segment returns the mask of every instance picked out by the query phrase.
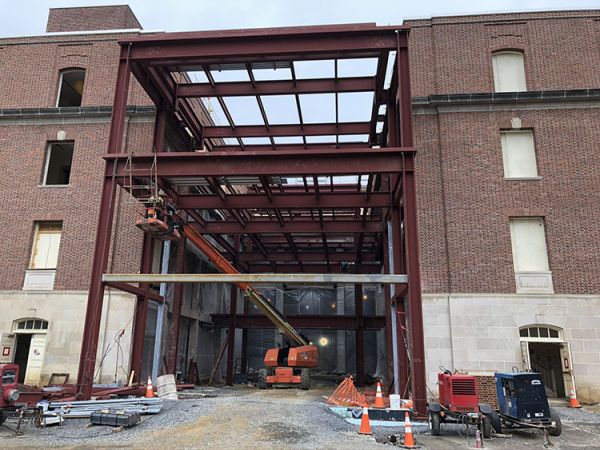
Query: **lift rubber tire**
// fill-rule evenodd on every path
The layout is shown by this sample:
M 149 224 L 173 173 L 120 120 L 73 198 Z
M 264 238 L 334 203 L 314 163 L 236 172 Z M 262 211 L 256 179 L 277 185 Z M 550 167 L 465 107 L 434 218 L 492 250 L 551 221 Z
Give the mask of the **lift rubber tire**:
M 265 389 L 269 388 L 269 386 L 266 381 L 267 374 L 267 370 L 265 369 L 261 369 L 259 370 L 258 379 L 258 388 L 261 389 Z
M 492 431 L 492 427 L 490 419 L 487 415 L 482 416 L 481 427 L 481 432 L 483 436 L 484 439 L 489 439 L 491 436 Z
M 502 422 L 499 415 L 496 411 L 492 411 L 488 416 L 489 419 L 492 427 L 493 431 L 497 433 L 502 433 Z
M 0 410 L 0 425 L 1 425 L 6 421 L 7 417 L 6 413 L 4 411 Z
M 432 436 L 439 436 L 441 433 L 441 423 L 440 425 L 441 420 L 439 414 L 434 412 L 432 412 L 429 416 L 429 423 Z
M 300 388 L 303 390 L 309 390 L 310 388 L 311 383 L 310 376 L 310 370 L 307 368 L 303 368 L 305 369 L 301 369 L 301 379 Z
M 553 427 L 548 428 L 548 434 L 552 436 L 560 436 L 562 431 L 562 425 L 560 417 L 554 408 L 550 408 L 550 413 L 551 419 L 557 424 Z

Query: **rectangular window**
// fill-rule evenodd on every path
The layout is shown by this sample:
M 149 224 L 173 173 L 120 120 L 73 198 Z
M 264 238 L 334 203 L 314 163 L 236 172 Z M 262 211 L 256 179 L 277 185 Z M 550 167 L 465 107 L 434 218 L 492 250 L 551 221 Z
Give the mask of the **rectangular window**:
M 534 140 L 532 131 L 527 130 L 523 131 L 506 131 L 500 133 L 504 170 L 504 176 L 507 178 L 536 178 L 538 175 Z
M 42 185 L 69 185 L 70 179 L 71 169 L 74 145 L 72 141 L 49 143 L 47 148 L 46 157 L 45 170 Z
M 49 223 L 41 222 L 37 224 L 30 265 L 30 269 L 56 269 L 62 229 L 62 223 Z
M 548 261 L 544 222 L 543 218 L 538 217 L 510 218 L 510 228 L 517 293 L 553 293 L 552 279 Z
M 69 69 L 61 71 L 59 82 L 59 88 L 56 107 L 77 107 L 81 106 L 85 75 L 85 69 Z
M 503 51 L 492 54 L 492 63 L 495 92 L 518 92 L 527 90 L 526 83 L 525 71 L 523 54 L 515 51 Z

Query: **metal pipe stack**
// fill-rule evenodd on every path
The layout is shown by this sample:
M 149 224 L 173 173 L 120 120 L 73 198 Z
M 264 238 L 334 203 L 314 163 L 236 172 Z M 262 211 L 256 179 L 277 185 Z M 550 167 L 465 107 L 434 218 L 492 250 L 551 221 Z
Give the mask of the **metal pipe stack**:
M 156 414 L 160 412 L 162 408 L 162 399 L 158 398 L 132 398 L 128 399 L 96 400 L 84 401 L 62 402 L 39 402 L 36 407 L 40 408 L 45 415 L 59 415 L 65 418 L 89 418 L 93 412 L 108 409 L 120 411 L 136 412 L 142 415 L 147 414 Z

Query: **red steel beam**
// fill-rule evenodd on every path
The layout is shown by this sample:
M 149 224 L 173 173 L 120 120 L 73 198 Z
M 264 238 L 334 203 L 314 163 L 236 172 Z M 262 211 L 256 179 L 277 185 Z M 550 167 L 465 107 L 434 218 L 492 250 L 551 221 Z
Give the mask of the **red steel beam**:
M 117 184 L 114 178 L 105 177 L 100 202 L 100 209 L 103 213 L 99 215 L 90 285 L 88 296 L 81 349 L 77 382 L 77 398 L 86 400 L 90 398 L 94 379 L 98 341 L 100 330 L 104 292 L 104 285 L 101 280 L 102 274 L 106 272 L 110 247 Z
M 359 322 L 356 316 L 344 315 L 286 315 L 286 318 L 294 328 L 320 329 L 351 330 L 355 330 L 359 328 Z M 268 329 L 275 327 L 265 316 L 261 315 L 244 314 L 236 316 L 236 327 L 244 329 Z M 362 319 L 364 330 L 377 330 L 385 327 L 385 318 L 382 316 L 364 316 Z M 229 327 L 232 320 L 231 314 L 214 314 L 211 316 L 216 326 L 221 327 Z
M 314 263 L 293 263 L 281 262 L 275 265 L 275 273 L 346 273 L 348 270 L 348 266 L 344 264 L 333 262 L 320 264 Z M 375 263 L 371 264 L 360 264 L 357 270 L 358 273 L 368 274 L 373 273 L 381 273 L 381 264 Z M 269 264 L 261 264 L 255 263 L 253 264 L 249 264 L 248 271 L 250 273 L 259 273 L 274 272 L 273 267 Z
M 168 33 L 130 39 L 120 42 L 122 46 L 131 45 L 130 58 L 134 61 L 150 61 L 155 64 L 176 65 L 191 65 L 201 63 L 218 63 L 240 61 L 246 63 L 258 61 L 295 60 L 322 58 L 348 58 L 377 56 L 381 51 L 397 49 L 397 31 L 402 38 L 403 44 L 407 42 L 407 27 L 399 26 L 378 27 L 371 25 L 345 25 L 337 28 L 319 29 L 312 27 L 305 27 L 301 30 L 282 29 L 258 29 L 249 34 L 247 30 L 240 31 L 233 30 L 179 33 Z
M 254 84 L 246 82 L 230 82 L 216 83 L 214 87 L 207 83 L 186 83 L 178 84 L 175 95 L 179 98 L 194 97 L 219 97 L 265 95 L 285 95 L 342 92 L 354 92 L 375 91 L 375 77 L 352 77 L 354 78 L 326 79 L 310 79 L 293 81 L 289 80 L 258 81 Z
M 363 386 L 365 382 L 365 369 L 364 334 L 363 298 L 363 291 L 362 284 L 355 284 L 354 287 L 355 313 L 356 322 L 355 343 L 356 356 L 357 386 Z
M 364 232 L 377 233 L 382 230 L 382 225 L 380 220 L 368 220 L 364 222 L 360 220 L 329 220 L 325 221 L 321 224 L 315 221 L 299 220 L 287 221 L 283 223 L 283 226 L 277 222 L 266 220 L 255 220 L 247 222 L 243 227 L 238 221 L 219 221 L 207 222 L 205 226 L 197 229 L 198 233 L 221 234 L 247 234 L 270 233 L 345 233 Z
M 368 200 L 364 193 L 338 193 L 322 192 L 317 199 L 313 193 L 284 193 L 271 192 L 271 201 L 262 194 L 236 194 L 228 195 L 223 199 L 216 196 L 200 195 L 178 195 L 177 206 L 181 209 L 288 209 L 339 208 L 383 208 L 389 206 L 390 198 L 389 192 L 372 192 Z
M 341 135 L 352 135 L 369 134 L 370 130 L 370 122 L 348 122 L 339 124 L 333 123 L 305 124 L 304 125 L 296 124 L 265 125 L 227 126 L 218 126 L 206 127 L 204 130 L 204 137 L 208 138 L 249 137 L 263 137 L 267 136 L 276 137 L 298 136 Z
M 307 262 L 319 262 L 327 260 L 325 252 L 305 252 L 299 251 L 296 255 L 289 252 L 268 252 L 266 257 L 261 253 L 242 252 L 238 256 L 239 261 L 250 262 L 262 262 L 266 260 L 276 262 L 292 262 L 296 261 Z M 328 254 L 330 262 L 355 262 L 356 256 L 356 252 L 341 252 L 329 251 Z M 373 252 L 365 252 L 362 256 L 362 261 L 371 262 L 379 261 L 377 254 Z M 298 244 L 297 239 L 294 243 Z
M 169 335 L 169 348 L 167 358 L 167 373 L 171 374 L 175 374 L 177 369 L 177 357 L 179 340 L 180 326 L 180 321 L 182 308 L 184 287 L 183 283 L 175 283 L 174 286 L 170 332 Z M 186 239 L 183 235 L 177 245 L 177 252 L 175 262 L 175 273 L 184 273 L 185 269 L 185 255 Z
M 318 175 L 352 175 L 370 173 L 395 173 L 414 170 L 413 159 L 409 158 L 406 165 L 402 161 L 402 155 L 413 153 L 415 149 L 407 148 L 387 148 L 385 149 L 348 149 L 343 152 L 335 151 L 272 152 L 197 152 L 163 153 L 157 154 L 157 171 L 159 177 L 166 177 L 175 179 L 179 177 L 236 176 L 259 176 L 263 175 L 296 176 L 305 174 Z M 111 174 L 115 163 L 114 173 L 118 177 L 128 177 L 127 161 L 128 155 L 104 154 Z M 129 155 L 138 170 L 150 170 L 154 161 L 154 153 Z
M 328 143 L 304 143 L 290 144 L 276 144 L 274 148 L 271 144 L 261 144 L 245 145 L 244 148 L 247 151 L 271 151 L 275 150 L 279 152 L 317 149 L 322 150 L 344 149 L 351 148 L 364 148 L 368 145 L 366 141 L 364 142 L 341 142 L 337 145 Z M 238 145 L 218 145 L 213 148 L 213 151 L 222 152 L 241 151 L 241 147 Z
M 144 288 L 125 283 L 111 282 L 106 282 L 105 285 L 118 290 L 132 294 L 138 296 L 142 296 L 146 295 L 148 299 L 156 301 L 160 303 L 164 302 L 164 298 L 157 293 L 151 290 L 146 291 Z

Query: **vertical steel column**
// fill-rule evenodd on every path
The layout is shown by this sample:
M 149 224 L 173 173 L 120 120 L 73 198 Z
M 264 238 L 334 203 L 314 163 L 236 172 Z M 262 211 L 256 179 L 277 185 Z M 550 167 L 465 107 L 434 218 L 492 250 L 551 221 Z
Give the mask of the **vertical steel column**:
M 162 340 L 165 317 L 167 290 L 167 283 L 160 283 L 160 295 L 164 300 L 158 306 L 156 322 L 154 347 L 153 351 L 152 374 L 152 379 L 153 383 L 157 383 L 157 379 L 160 373 Z M 169 263 L 170 257 L 171 241 L 169 239 L 163 243 L 163 252 L 160 273 L 165 274 L 169 273 Z
M 392 321 L 391 294 L 390 289 L 390 285 L 386 284 L 384 285 L 385 307 L 385 318 L 386 322 L 385 331 L 385 335 L 387 359 L 388 392 L 391 392 L 393 387 L 395 394 L 400 392 L 396 382 L 396 376 L 394 366 L 397 359 L 393 350 L 392 330 L 393 326 Z M 383 254 L 384 262 L 384 274 L 390 274 L 389 245 L 388 246 L 389 239 L 387 230 L 387 226 L 384 232 Z
M 230 313 L 231 319 L 229 324 L 228 335 L 227 361 L 226 372 L 226 385 L 231 386 L 233 385 L 234 364 L 235 344 L 236 320 L 238 295 L 239 289 L 235 284 L 232 284 L 230 294 Z M 233 263 L 235 267 L 237 261 L 237 253 L 240 247 L 240 236 L 236 235 L 234 238 L 234 248 L 236 252 Z
M 169 344 L 169 348 L 167 360 L 167 373 L 176 375 L 180 324 L 180 320 L 182 305 L 184 283 L 175 283 L 174 287 Z M 175 273 L 179 274 L 185 272 L 185 255 L 186 239 L 183 235 L 178 243 L 175 264 Z
M 391 300 L 393 313 L 395 316 L 396 333 L 395 337 L 398 350 L 397 356 L 398 360 L 398 382 L 399 390 L 401 395 L 408 392 L 407 386 L 408 382 L 409 362 L 405 340 L 406 336 L 406 327 L 402 290 L 403 286 L 398 286 L 394 285 L 392 288 L 394 293 Z M 391 222 L 391 230 L 393 254 L 393 263 L 394 273 L 401 274 L 407 273 L 403 257 L 404 251 L 404 247 L 402 239 L 402 230 L 401 209 L 397 204 L 392 207 Z
M 101 278 L 107 267 L 111 243 L 111 236 L 117 183 L 106 168 L 100 204 L 98 224 L 90 284 L 89 289 L 77 380 L 77 397 L 81 399 L 89 399 L 91 395 L 95 369 L 104 293 L 104 287 Z M 129 62 L 126 56 L 126 50 L 122 49 L 118 72 L 116 89 L 114 99 L 110 133 L 108 143 L 108 153 L 118 153 L 122 151 L 122 147 L 127 98 L 129 86 L 130 74 Z
M 357 325 L 355 334 L 356 350 L 356 359 L 357 381 L 357 386 L 363 386 L 365 382 L 365 373 L 364 350 L 364 329 L 363 306 L 363 290 L 361 284 L 354 284 L 355 296 L 355 313 Z
M 410 339 L 412 393 L 416 414 L 423 417 L 427 414 L 427 402 L 425 360 L 420 271 L 418 249 L 417 216 L 415 175 L 414 171 L 415 165 L 414 156 L 409 156 L 413 161 L 407 161 L 414 170 L 403 173 L 403 215 L 406 255 L 407 274 L 409 279 L 408 288 L 408 319 Z M 412 119 L 412 99 L 410 87 L 409 59 L 407 42 L 402 47 L 399 40 L 397 57 L 398 65 L 399 95 L 400 142 L 403 147 L 413 147 Z
M 142 383 L 141 372 L 143 356 L 143 350 L 148 302 L 148 295 L 138 296 L 133 327 L 133 336 L 131 360 L 131 371 L 134 371 L 134 379 Z M 150 273 L 152 268 L 154 239 L 149 234 L 144 234 L 143 248 L 140 269 L 140 273 Z M 141 283 L 140 286 L 146 294 L 150 288 L 149 283 Z
M 247 374 L 248 365 L 247 358 L 248 336 L 248 329 L 244 328 L 242 331 L 241 348 L 241 373 Z M 244 296 L 243 302 L 244 306 L 243 307 L 243 311 L 244 315 L 248 315 L 248 305 L 249 307 L 248 299 Z
M 155 121 L 154 140 L 154 152 L 164 152 L 164 147 L 165 135 L 167 116 L 167 111 L 161 107 L 157 109 Z

